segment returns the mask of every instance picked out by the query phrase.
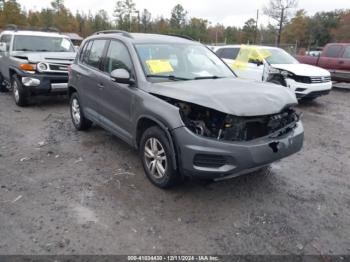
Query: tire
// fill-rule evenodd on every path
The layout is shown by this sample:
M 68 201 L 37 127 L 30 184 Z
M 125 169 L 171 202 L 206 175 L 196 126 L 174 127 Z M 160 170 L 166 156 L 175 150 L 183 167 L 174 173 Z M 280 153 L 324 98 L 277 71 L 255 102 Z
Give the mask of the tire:
M 72 122 L 75 128 L 79 131 L 81 131 L 89 129 L 92 125 L 92 121 L 91 121 L 86 118 L 85 117 L 81 106 L 79 97 L 77 93 L 78 92 L 76 92 L 72 94 L 70 100 L 70 111 Z
M 9 92 L 9 90 L 6 85 L 3 84 L 4 80 L 3 76 L 0 74 L 0 93 L 3 92 L 3 93 L 5 92 Z
M 143 134 L 141 138 L 140 147 L 140 151 L 139 151 L 144 170 L 147 177 L 151 183 L 160 188 L 165 189 L 170 188 L 176 185 L 180 182 L 180 177 L 178 173 L 174 170 L 174 166 L 173 159 L 171 155 L 171 149 L 167 136 L 158 126 L 154 126 L 147 129 Z
M 28 95 L 27 95 L 21 82 L 17 76 L 13 76 L 11 81 L 11 85 L 12 93 L 14 100 L 17 106 L 23 107 L 27 105 L 28 103 Z

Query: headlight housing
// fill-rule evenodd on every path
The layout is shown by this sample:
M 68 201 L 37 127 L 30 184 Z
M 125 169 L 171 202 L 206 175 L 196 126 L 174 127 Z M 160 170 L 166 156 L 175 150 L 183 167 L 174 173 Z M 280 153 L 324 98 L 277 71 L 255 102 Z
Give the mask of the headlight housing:
M 45 63 L 40 62 L 40 63 L 37 64 L 37 68 L 38 72 L 43 72 L 48 70 L 48 65 Z

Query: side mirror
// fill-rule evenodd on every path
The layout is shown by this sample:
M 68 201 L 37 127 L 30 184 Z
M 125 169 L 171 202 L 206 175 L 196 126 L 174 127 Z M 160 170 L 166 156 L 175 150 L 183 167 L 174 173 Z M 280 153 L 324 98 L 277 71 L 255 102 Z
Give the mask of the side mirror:
M 249 59 L 249 61 L 247 62 L 255 64 L 258 66 L 260 66 L 264 64 L 263 61 L 262 61 L 258 59 Z
M 131 79 L 130 73 L 125 69 L 117 69 L 111 72 L 111 76 L 112 80 L 118 83 L 127 84 L 131 85 L 135 83 L 134 79 Z
M 0 42 L 0 52 L 6 52 L 7 50 L 7 46 L 5 42 Z

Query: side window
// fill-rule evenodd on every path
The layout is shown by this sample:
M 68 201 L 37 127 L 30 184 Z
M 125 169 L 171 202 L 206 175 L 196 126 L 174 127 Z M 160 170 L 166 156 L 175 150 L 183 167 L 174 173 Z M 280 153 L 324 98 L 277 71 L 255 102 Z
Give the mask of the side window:
M 111 40 L 106 57 L 105 62 L 104 71 L 108 73 L 110 73 L 115 70 L 118 69 L 126 69 L 133 76 L 132 63 L 128 50 L 121 42 Z
M 232 60 L 236 59 L 240 49 L 238 48 L 224 48 L 219 50 L 221 52 L 219 53 L 218 53 L 221 58 L 226 59 L 232 59 Z
M 342 46 L 340 45 L 333 45 L 329 46 L 325 52 L 324 56 L 326 57 L 335 58 L 339 57 L 340 53 L 341 49 L 342 51 Z
M 12 36 L 10 35 L 2 35 L 0 39 L 0 42 L 2 42 L 6 43 L 6 49 L 8 53 L 10 49 L 10 47 Z
M 82 62 L 84 58 L 85 52 L 86 54 L 87 47 L 90 43 L 91 42 L 86 42 L 80 50 L 79 55 L 79 61 L 80 61 Z
M 95 40 L 91 41 L 91 48 L 87 47 L 88 53 L 84 54 L 84 62 L 89 65 L 93 67 L 98 69 L 99 67 L 100 62 L 102 58 L 105 45 L 107 41 L 105 40 Z
M 88 57 L 91 49 L 92 43 L 94 41 L 90 41 L 84 46 L 84 50 L 82 52 L 82 58 L 81 58 L 82 60 L 81 61 L 86 64 L 87 64 L 88 60 Z
M 350 45 L 346 47 L 343 57 L 344 58 L 350 59 Z

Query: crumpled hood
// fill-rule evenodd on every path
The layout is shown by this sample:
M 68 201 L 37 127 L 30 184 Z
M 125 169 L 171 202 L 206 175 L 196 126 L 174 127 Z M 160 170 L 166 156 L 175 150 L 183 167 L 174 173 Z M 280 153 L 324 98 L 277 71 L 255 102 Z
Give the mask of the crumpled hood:
M 76 53 L 72 52 L 17 52 L 13 53 L 13 56 L 18 58 L 27 59 L 29 63 L 48 62 L 68 63 L 72 63 L 76 57 Z
M 272 64 L 271 66 L 275 68 L 287 71 L 299 76 L 308 76 L 315 77 L 326 76 L 330 76 L 330 72 L 326 70 L 319 67 L 305 64 Z
M 281 112 L 285 107 L 298 104 L 295 94 L 285 87 L 273 84 L 242 80 L 231 78 L 223 79 L 169 82 L 152 84 L 151 88 L 149 92 L 155 94 L 195 104 L 216 110 L 225 113 L 237 116 L 258 116 L 276 114 Z

